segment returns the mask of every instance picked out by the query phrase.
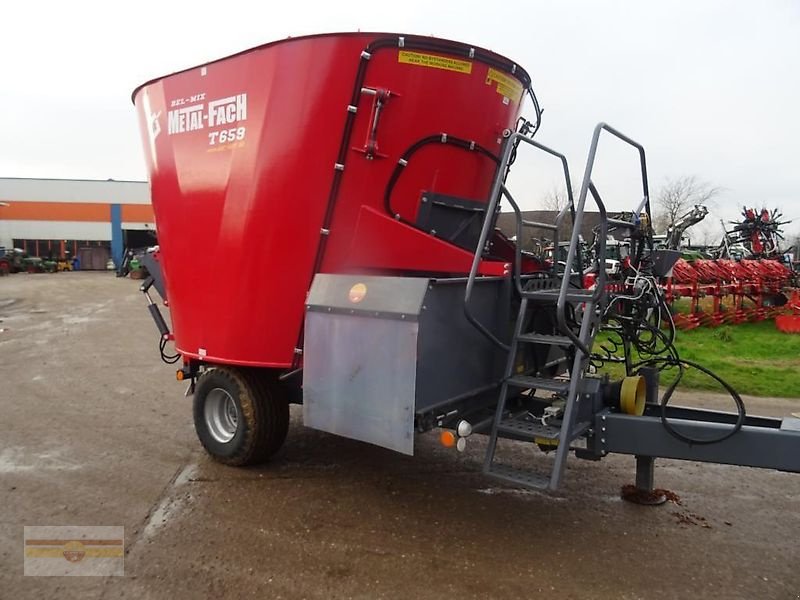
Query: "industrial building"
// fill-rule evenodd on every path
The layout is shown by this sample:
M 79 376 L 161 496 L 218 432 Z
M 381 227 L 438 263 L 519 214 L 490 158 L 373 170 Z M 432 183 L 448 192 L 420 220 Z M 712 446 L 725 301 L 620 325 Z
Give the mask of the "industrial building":
M 49 257 L 79 257 L 82 269 L 104 269 L 110 257 L 118 266 L 126 247 L 141 247 L 155 244 L 155 221 L 151 205 L 149 183 L 142 181 L 9 178 L 0 178 L 0 247 L 21 249 L 32 256 Z

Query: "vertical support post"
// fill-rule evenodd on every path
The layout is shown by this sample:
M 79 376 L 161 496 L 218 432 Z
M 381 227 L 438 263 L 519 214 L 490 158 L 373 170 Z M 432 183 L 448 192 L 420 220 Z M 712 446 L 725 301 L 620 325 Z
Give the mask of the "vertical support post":
M 636 467 L 635 485 L 638 490 L 643 491 L 652 492 L 654 488 L 654 458 L 650 456 L 635 455 Z
M 637 455 L 635 457 L 636 464 L 635 485 L 633 486 L 628 485 L 623 487 L 621 496 L 625 500 L 633 503 L 650 506 L 660 505 L 666 502 L 667 497 L 663 490 L 656 490 L 654 486 L 654 474 L 655 458 L 651 456 Z
M 123 247 L 121 213 L 121 208 L 120 204 L 110 204 L 110 211 L 111 239 L 111 255 L 116 268 L 119 268 L 123 257 Z
M 646 404 L 659 405 L 659 379 L 660 371 L 655 367 L 642 367 L 635 373 L 644 378 L 646 386 Z

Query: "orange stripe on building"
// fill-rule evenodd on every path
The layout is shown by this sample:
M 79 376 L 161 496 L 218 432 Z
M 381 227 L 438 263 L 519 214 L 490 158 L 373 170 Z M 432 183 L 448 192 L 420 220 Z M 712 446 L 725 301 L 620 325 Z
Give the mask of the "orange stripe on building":
M 128 222 L 151 223 L 155 221 L 153 209 L 151 205 L 147 204 L 121 204 L 121 218 L 122 222 Z
M 4 200 L 7 206 L 0 205 L 0 220 L 62 221 L 83 222 L 111 222 L 111 203 L 53 202 L 36 202 Z M 152 206 L 143 204 L 121 204 L 122 221 L 135 222 L 154 222 Z
M 98 203 L 35 202 L 7 201 L 8 206 L 0 207 L 0 220 L 26 220 L 59 221 L 106 222 L 110 222 L 110 204 Z

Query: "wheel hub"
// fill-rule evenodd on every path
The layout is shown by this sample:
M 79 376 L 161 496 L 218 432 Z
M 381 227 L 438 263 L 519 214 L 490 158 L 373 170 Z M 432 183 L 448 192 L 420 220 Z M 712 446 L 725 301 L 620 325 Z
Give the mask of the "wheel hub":
M 210 434 L 217 442 L 224 443 L 230 442 L 233 438 L 237 430 L 238 418 L 239 417 L 236 403 L 230 394 L 225 390 L 221 388 L 214 388 L 208 394 L 204 409 L 204 415 L 206 424 Z

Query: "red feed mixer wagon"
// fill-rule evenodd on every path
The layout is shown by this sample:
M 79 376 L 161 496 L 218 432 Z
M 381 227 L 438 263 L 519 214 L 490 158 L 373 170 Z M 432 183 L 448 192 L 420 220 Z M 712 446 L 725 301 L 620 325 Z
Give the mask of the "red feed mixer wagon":
M 573 201 L 566 157 L 533 139 L 541 116 L 527 71 L 513 61 L 477 46 L 427 37 L 378 33 L 344 33 L 285 39 L 151 81 L 134 90 L 133 99 L 138 113 L 161 249 L 144 259 L 152 276 L 141 285 L 159 330 L 162 360 L 182 362 L 176 377 L 190 382 L 198 439 L 213 457 L 232 466 L 256 463 L 275 453 L 287 437 L 290 403 L 302 404 L 306 426 L 413 455 L 415 434 L 438 429 L 442 443 L 463 451 L 471 435 L 488 434 L 485 474 L 538 490 L 557 488 L 569 453 L 594 461 L 613 451 L 637 455 L 637 486 L 651 489 L 653 457 L 663 456 L 800 471 L 798 420 L 749 417 L 735 394 L 736 414 L 674 407 L 658 397 L 659 358 L 637 365 L 624 353 L 628 376 L 616 382 L 592 374 L 594 336 L 616 319 L 637 324 L 620 329 L 628 346 L 639 348 L 667 306 L 658 285 L 676 258 L 653 250 L 644 148 L 602 122 L 595 130 L 580 193 Z M 605 240 L 609 227 L 630 231 L 637 280 L 608 289 L 601 268 L 595 290 L 580 290 L 579 277 L 527 253 L 494 227 L 502 204 L 516 211 L 518 240 L 529 226 L 549 231 L 557 247 L 559 232 L 570 231 L 567 265 L 577 260 L 585 202 L 590 196 L 602 214 L 597 264 L 605 265 Z M 552 223 L 525 222 L 505 182 L 518 151 L 543 152 L 562 165 L 571 202 Z M 641 159 L 642 191 L 629 220 L 609 219 L 591 174 L 601 133 L 633 146 Z M 527 441 L 544 455 L 533 470 L 504 464 L 496 452 L 499 437 Z M 154 286 L 170 310 L 170 327 L 149 292 Z M 520 116 L 529 97 L 535 117 L 532 122 Z M 178 352 L 172 357 L 164 352 L 170 340 Z

